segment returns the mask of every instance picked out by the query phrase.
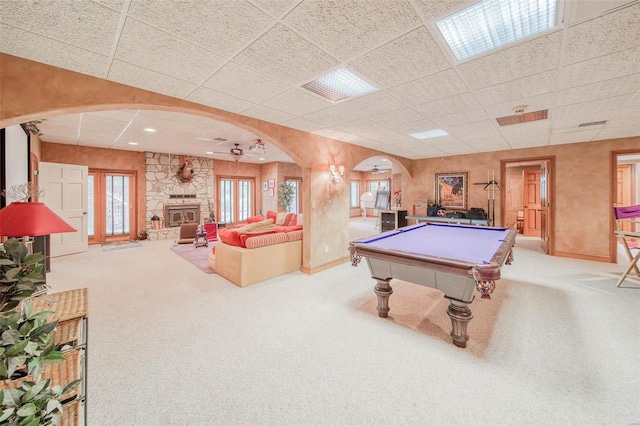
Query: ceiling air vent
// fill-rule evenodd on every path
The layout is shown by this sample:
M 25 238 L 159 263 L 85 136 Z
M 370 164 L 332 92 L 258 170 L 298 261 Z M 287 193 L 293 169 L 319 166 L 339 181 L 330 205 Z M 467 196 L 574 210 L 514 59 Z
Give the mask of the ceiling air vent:
M 504 126 L 523 123 L 535 121 L 544 120 L 548 118 L 548 110 L 547 109 L 525 113 L 502 117 L 496 118 L 496 120 L 500 126 Z
M 606 120 L 601 120 L 603 121 L 588 122 L 579 124 L 578 127 L 585 127 L 589 126 L 602 125 L 606 123 L 608 121 Z

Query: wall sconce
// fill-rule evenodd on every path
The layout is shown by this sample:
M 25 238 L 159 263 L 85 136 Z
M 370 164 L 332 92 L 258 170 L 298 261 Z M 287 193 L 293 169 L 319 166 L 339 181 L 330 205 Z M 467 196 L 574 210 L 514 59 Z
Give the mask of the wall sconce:
M 345 167 L 343 166 L 339 166 L 336 170 L 336 166 L 335 164 L 331 164 L 330 166 L 329 181 L 334 184 L 338 184 L 342 181 L 343 175 L 344 177 Z

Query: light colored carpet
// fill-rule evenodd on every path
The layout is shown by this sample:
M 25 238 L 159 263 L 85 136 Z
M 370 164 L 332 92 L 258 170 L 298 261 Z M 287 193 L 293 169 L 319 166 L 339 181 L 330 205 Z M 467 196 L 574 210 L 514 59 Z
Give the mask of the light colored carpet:
M 90 425 L 418 425 L 630 425 L 640 420 L 640 281 L 629 281 L 624 288 L 615 288 L 616 276 L 624 266 L 550 257 L 536 250 L 537 241 L 518 240 L 514 264 L 505 267 L 492 300 L 476 300 L 470 307 L 475 317 L 469 325 L 470 340 L 466 349 L 455 348 L 449 337 L 450 322 L 445 312 L 447 301 L 435 290 L 403 282 L 395 283 L 389 319 L 377 317 L 373 284 L 364 261 L 356 268 L 347 263 L 310 276 L 296 272 L 241 289 L 216 274 L 206 275 L 167 250 L 172 241 L 144 241 L 142 249 L 105 252 L 93 245 L 87 253 L 55 258 L 47 278 L 54 292 L 88 286 L 90 303 L 88 403 Z

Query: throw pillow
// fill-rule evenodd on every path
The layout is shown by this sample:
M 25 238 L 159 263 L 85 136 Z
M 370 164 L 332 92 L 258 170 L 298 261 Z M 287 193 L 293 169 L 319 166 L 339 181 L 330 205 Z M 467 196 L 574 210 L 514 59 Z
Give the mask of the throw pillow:
M 277 216 L 275 222 L 276 225 L 284 225 L 286 217 L 288 213 L 284 212 L 279 212 L 281 213 L 277 213 Z
M 267 211 L 266 216 L 269 219 L 273 219 L 274 223 L 276 222 L 277 214 L 277 212 L 273 211 Z
M 266 219 L 264 217 L 260 215 L 255 215 L 257 216 L 253 216 L 246 218 L 246 223 L 249 224 L 262 221 Z
M 296 219 L 296 215 L 293 213 L 289 213 L 286 217 L 283 225 L 288 226 L 290 226 L 295 225 Z
M 240 234 L 234 230 L 226 228 L 220 228 L 218 231 L 218 236 L 221 241 L 227 244 L 237 246 L 241 246 Z

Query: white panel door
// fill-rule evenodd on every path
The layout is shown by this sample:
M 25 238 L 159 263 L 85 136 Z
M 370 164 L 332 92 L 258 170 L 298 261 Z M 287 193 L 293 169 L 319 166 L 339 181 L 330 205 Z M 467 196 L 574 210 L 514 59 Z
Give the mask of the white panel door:
M 39 167 L 39 185 L 45 190 L 41 200 L 76 230 L 76 232 L 53 234 L 50 238 L 51 245 L 50 256 L 54 257 L 87 251 L 88 247 L 87 217 L 88 201 L 88 167 L 84 166 L 54 163 L 40 162 Z

